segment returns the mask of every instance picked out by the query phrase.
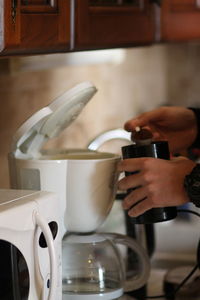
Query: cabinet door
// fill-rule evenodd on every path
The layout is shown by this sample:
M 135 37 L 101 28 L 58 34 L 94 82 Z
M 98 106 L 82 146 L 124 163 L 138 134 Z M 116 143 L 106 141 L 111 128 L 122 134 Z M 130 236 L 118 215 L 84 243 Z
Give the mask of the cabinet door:
M 154 30 L 153 11 L 149 0 L 77 0 L 75 8 L 75 27 L 74 31 L 75 33 L 74 48 L 79 50 L 84 49 L 93 49 L 129 46 L 146 44 L 152 42 L 154 38 Z
M 200 0 L 166 0 L 162 1 L 161 18 L 161 35 L 163 41 L 183 41 L 200 40 Z
M 7 1 L 0 0 L 0 20 L 1 24 L 0 25 L 3 30 L 0 30 L 0 36 L 1 50 L 6 54 L 37 53 L 50 53 L 69 49 L 70 35 L 70 0 L 5 0 Z

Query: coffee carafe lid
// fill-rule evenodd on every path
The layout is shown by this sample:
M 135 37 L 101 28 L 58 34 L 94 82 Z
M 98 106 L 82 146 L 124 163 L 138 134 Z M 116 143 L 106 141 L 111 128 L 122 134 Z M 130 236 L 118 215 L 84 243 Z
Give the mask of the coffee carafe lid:
M 67 127 L 75 120 L 80 113 L 84 107 L 97 91 L 96 87 L 90 82 L 86 81 L 79 84 L 67 91 L 63 94 L 57 98 L 47 106 L 38 111 L 34 114 L 22 124 L 15 134 L 13 138 L 12 151 L 15 157 L 20 158 L 37 158 L 43 145 L 50 139 L 56 137 Z

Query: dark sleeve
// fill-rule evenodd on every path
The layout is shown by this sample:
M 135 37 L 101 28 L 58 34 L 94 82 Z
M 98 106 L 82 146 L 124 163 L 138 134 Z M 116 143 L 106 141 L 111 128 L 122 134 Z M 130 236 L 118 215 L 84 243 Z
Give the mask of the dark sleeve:
M 194 142 L 191 146 L 191 148 L 200 148 L 200 108 L 195 108 L 189 107 L 189 109 L 191 109 L 194 113 L 196 117 L 197 122 L 198 132 L 197 136 Z

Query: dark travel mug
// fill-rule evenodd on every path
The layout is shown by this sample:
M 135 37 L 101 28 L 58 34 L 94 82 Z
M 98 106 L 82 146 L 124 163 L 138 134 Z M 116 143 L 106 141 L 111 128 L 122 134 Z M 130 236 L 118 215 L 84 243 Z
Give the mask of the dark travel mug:
M 124 159 L 131 158 L 147 157 L 151 157 L 169 160 L 170 158 L 168 143 L 167 141 L 157 141 L 153 142 L 149 143 L 151 144 L 144 145 L 140 145 L 134 144 L 122 147 L 122 154 Z M 161 222 L 170 220 L 174 219 L 177 215 L 177 211 L 176 207 L 165 207 L 161 208 L 153 208 L 147 211 L 143 214 L 135 218 L 133 216 L 132 221 L 135 224 L 147 224 Z M 132 174 L 134 174 L 130 172 L 125 172 L 125 176 L 128 176 Z M 129 193 L 134 189 L 131 189 L 126 192 Z

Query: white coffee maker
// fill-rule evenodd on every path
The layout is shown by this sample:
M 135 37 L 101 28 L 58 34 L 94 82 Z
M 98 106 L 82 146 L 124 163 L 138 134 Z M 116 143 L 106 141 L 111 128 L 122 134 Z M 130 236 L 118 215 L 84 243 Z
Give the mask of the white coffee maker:
M 13 139 L 12 150 L 9 156 L 10 175 L 12 188 L 50 191 L 56 192 L 59 199 L 58 204 L 60 215 L 60 226 L 63 239 L 63 272 L 65 272 L 64 282 L 63 299 L 69 300 L 74 299 L 93 299 L 114 299 L 121 296 L 124 288 L 125 276 L 120 275 L 124 272 L 122 262 L 118 263 L 121 259 L 115 244 L 120 243 L 131 247 L 138 257 L 140 266 L 138 276 L 140 280 L 133 279 L 137 288 L 146 283 L 149 273 L 149 262 L 145 251 L 140 247 L 121 237 L 110 234 L 94 234 L 97 228 L 104 222 L 112 207 L 116 192 L 118 175 L 116 171 L 117 162 L 121 159 L 118 155 L 110 153 L 103 153 L 86 149 L 75 149 L 42 151 L 43 145 L 50 139 L 59 135 L 62 130 L 68 126 L 78 115 L 97 90 L 91 82 L 85 82 L 76 86 L 59 97 L 48 106 L 43 108 L 28 119 L 18 130 Z M 96 251 L 96 245 L 105 248 L 106 244 L 116 258 L 108 271 L 106 267 L 95 268 L 96 275 L 90 270 L 91 264 L 97 256 L 92 254 L 91 249 Z M 114 264 L 120 265 L 116 269 L 119 273 L 119 284 L 107 291 L 105 276 L 110 275 Z M 94 288 L 88 290 L 88 284 L 83 284 L 83 289 L 79 289 L 76 283 L 80 285 L 79 277 L 80 273 L 83 279 L 91 282 L 94 275 L 98 283 Z M 86 260 L 73 256 L 82 248 Z M 78 258 L 81 264 L 76 264 L 76 268 L 68 268 L 70 260 L 78 263 Z M 72 275 L 76 277 L 75 284 L 72 289 L 68 289 L 71 283 Z M 107 253 L 104 253 L 104 263 L 108 258 Z M 79 272 L 84 264 L 85 272 Z M 101 264 L 100 258 L 97 264 Z

